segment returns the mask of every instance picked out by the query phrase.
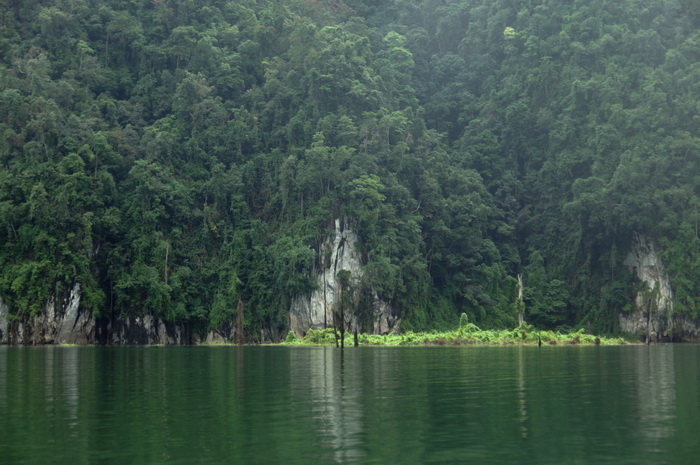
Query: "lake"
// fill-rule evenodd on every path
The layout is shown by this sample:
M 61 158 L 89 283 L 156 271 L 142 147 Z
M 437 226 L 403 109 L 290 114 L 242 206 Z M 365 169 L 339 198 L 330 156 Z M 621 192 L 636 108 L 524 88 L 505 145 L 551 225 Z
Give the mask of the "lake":
M 700 462 L 700 345 L 654 345 L 605 347 L 412 347 L 339 349 L 309 347 L 0 347 L 0 463 L 5 464 L 412 464 L 687 464 Z

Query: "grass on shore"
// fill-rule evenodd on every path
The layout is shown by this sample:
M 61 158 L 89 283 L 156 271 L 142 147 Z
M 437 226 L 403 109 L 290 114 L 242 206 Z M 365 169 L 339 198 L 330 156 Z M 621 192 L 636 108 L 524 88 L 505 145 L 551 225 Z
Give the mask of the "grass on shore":
M 573 332 L 567 333 L 539 330 L 527 325 L 511 330 L 481 330 L 475 325 L 469 323 L 454 331 L 440 332 L 414 332 L 410 331 L 400 334 L 377 335 L 369 334 L 358 334 L 358 341 L 361 346 L 432 346 L 483 345 L 620 345 L 631 343 L 622 337 L 612 338 L 585 334 L 583 329 Z M 332 327 L 325 329 L 310 329 L 303 338 L 298 338 L 291 330 L 286 339 L 282 344 L 291 345 L 336 345 Z M 352 346 L 354 335 L 346 332 L 345 341 L 345 346 Z

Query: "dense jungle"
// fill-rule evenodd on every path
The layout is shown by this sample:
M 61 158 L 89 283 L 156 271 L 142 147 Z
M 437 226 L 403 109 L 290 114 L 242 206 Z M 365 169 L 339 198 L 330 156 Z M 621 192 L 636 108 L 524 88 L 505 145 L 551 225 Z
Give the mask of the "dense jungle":
M 700 1 L 687 0 L 2 0 L 0 10 L 0 293 L 12 321 L 30 318 L 43 312 L 47 301 L 81 283 L 81 308 L 100 320 L 145 314 L 204 333 L 236 320 L 236 302 L 245 302 L 244 332 L 248 341 L 287 334 L 292 299 L 315 291 L 314 271 L 327 258 L 322 251 L 339 217 L 357 233 L 362 273 L 354 277 L 352 310 L 363 330 L 370 331 L 373 298 L 388 302 L 404 330 L 420 331 L 455 327 L 462 313 L 481 328 L 511 328 L 517 325 L 518 274 L 523 277 L 525 321 L 541 330 L 585 329 L 606 335 L 619 332 L 618 314 L 633 310 L 635 295 L 645 286 L 624 262 L 636 235 L 653 241 L 670 279 L 674 312 L 700 318 Z

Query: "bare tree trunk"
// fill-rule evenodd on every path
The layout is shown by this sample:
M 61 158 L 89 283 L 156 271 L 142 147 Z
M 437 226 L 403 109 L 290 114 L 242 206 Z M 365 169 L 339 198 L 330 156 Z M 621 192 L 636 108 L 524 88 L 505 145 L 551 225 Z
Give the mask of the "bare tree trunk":
M 518 281 L 518 296 L 517 300 L 518 320 L 518 326 L 521 327 L 524 322 L 523 310 L 524 312 L 523 293 L 523 282 L 522 275 L 519 273 L 517 277 Z
M 341 350 L 344 349 L 344 343 L 346 322 L 345 320 L 346 298 L 347 300 L 346 294 L 349 289 L 351 274 L 349 270 L 341 270 L 337 273 L 340 295 L 339 310 L 340 326 Z
M 340 347 L 339 346 L 337 326 L 337 320 L 335 308 L 334 308 L 332 313 L 333 317 L 333 331 L 335 342 L 336 348 Z
M 342 302 L 342 290 L 341 292 L 341 304 L 340 325 L 340 346 L 341 350 L 344 349 L 345 326 L 345 324 L 344 306 Z
M 167 286 L 168 283 L 168 267 L 169 247 L 169 242 L 166 241 L 165 261 L 164 262 L 164 281 Z
M 646 344 L 650 344 L 651 342 L 650 331 L 650 327 L 652 308 L 652 298 L 654 298 L 650 296 L 648 300 L 648 303 L 647 308 L 648 306 L 647 325 Z
M 244 306 L 243 301 L 239 299 L 237 307 L 237 341 L 239 346 L 242 346 L 244 341 L 243 333 L 244 319 Z

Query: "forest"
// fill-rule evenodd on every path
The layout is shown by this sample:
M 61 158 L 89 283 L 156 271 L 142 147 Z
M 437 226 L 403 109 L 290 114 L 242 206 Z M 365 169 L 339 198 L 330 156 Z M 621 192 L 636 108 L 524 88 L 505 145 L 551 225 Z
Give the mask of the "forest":
M 462 313 L 482 328 L 513 328 L 517 323 L 517 275 L 524 277 L 525 320 L 536 327 L 551 330 L 585 327 L 602 335 L 618 332 L 618 313 L 631 310 L 640 282 L 623 263 L 635 233 L 655 241 L 674 288 L 674 311 L 697 318 L 700 310 L 700 0 L 3 0 L 0 10 L 0 292 L 14 320 L 40 313 L 50 296 L 64 294 L 78 281 L 83 288 L 82 307 L 98 318 L 148 314 L 204 332 L 236 318 L 236 302 L 245 302 L 245 334 L 254 341 L 264 327 L 284 333 L 292 297 L 313 291 L 312 272 L 336 218 L 343 218 L 357 230 L 364 272 L 357 286 L 361 295 L 375 294 L 391 304 L 406 331 L 454 327 Z

